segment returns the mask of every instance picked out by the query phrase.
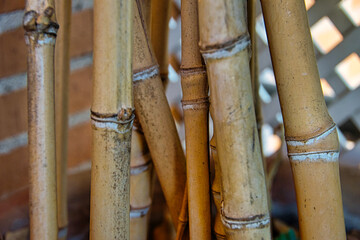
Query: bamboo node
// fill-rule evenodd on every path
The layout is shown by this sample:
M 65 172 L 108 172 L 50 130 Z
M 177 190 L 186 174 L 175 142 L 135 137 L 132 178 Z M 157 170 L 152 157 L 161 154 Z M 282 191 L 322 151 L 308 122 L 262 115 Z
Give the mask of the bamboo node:
M 315 144 L 319 141 L 325 138 L 329 135 L 335 130 L 336 130 L 336 126 L 334 123 L 329 129 L 316 136 L 307 139 L 301 140 L 288 140 L 286 141 L 287 145 L 296 147 L 297 146 L 307 146 Z
M 191 75 L 202 74 L 206 75 L 206 71 L 205 66 L 201 66 L 203 67 L 189 68 L 181 68 L 180 71 L 180 75 L 182 76 Z
M 91 119 L 92 127 L 96 129 L 106 129 L 110 131 L 114 131 L 122 134 L 128 132 L 132 130 L 133 123 L 135 116 L 133 113 L 130 118 L 125 120 L 119 120 L 116 115 L 116 117 L 112 116 L 113 117 L 104 116 L 100 116 L 100 115 L 93 112 L 91 112 Z
M 183 110 L 191 110 L 204 109 L 208 109 L 209 107 L 209 97 L 206 97 L 202 98 L 194 100 L 183 100 L 181 101 L 182 103 Z
M 248 48 L 251 44 L 250 36 L 247 33 L 240 36 L 236 39 L 232 41 L 230 41 L 220 45 L 209 46 L 204 49 L 200 50 L 205 61 L 208 59 L 220 59 L 230 57 L 241 51 Z
M 27 33 L 34 32 L 41 34 L 41 33 L 46 34 L 56 35 L 59 27 L 58 23 L 52 20 L 54 17 L 55 12 L 54 8 L 50 7 L 47 7 L 42 14 L 38 14 L 36 11 L 32 10 L 27 11 L 24 15 L 23 20 L 23 26 L 25 30 Z
M 151 78 L 159 74 L 159 70 L 158 65 L 153 65 L 155 66 L 152 66 L 143 70 L 133 74 L 133 82 L 144 80 Z
M 230 218 L 224 215 L 223 207 L 222 205 L 221 212 L 221 218 L 222 222 L 227 228 L 232 229 L 242 229 L 247 228 L 245 229 L 263 228 L 270 224 L 270 218 L 268 214 L 264 214 L 256 215 L 244 218 L 240 218 L 234 219 L 236 218 Z M 223 201 L 222 204 L 223 206 Z
M 140 218 L 144 216 L 149 212 L 150 208 L 151 205 L 148 206 L 147 206 L 140 208 L 135 208 L 131 206 L 130 207 L 130 218 Z
M 291 161 L 304 161 L 306 160 L 312 162 L 317 162 L 321 161 L 328 162 L 334 162 L 338 161 L 339 156 L 339 152 L 337 151 L 331 151 L 329 152 L 314 152 L 300 153 L 293 154 L 295 153 L 289 153 L 290 162 Z
M 151 157 L 150 153 L 148 153 L 142 157 L 148 161 L 144 164 L 137 166 L 132 166 L 130 169 L 130 175 L 137 175 L 142 173 L 146 171 L 151 168 L 152 164 Z

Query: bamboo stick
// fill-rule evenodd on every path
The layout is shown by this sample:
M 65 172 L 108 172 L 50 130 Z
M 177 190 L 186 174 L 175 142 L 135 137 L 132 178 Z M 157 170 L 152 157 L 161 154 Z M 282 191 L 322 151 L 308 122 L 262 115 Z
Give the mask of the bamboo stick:
M 182 204 L 181 210 L 179 215 L 177 228 L 176 235 L 176 240 L 185 240 L 190 239 L 189 232 L 189 224 L 188 197 L 188 185 L 186 185 L 186 189 L 185 190 L 183 199 Z
M 152 201 L 151 197 L 152 195 L 152 182 L 153 175 L 151 158 L 149 150 L 145 140 L 144 134 L 138 122 L 135 120 L 132 136 L 132 144 L 130 168 L 130 240 L 136 240 L 147 239 L 149 218 L 149 212 Z
M 66 239 L 67 233 L 68 218 L 67 201 L 67 148 L 68 126 L 68 93 L 69 89 L 68 85 L 69 81 L 70 63 L 70 56 L 69 52 L 70 38 L 71 10 L 71 1 L 64 1 L 56 0 L 56 16 L 61 27 L 59 30 L 57 38 L 57 43 L 55 49 L 55 105 L 56 127 L 56 160 L 57 182 L 57 203 L 58 225 L 59 230 L 58 239 Z
M 145 26 L 139 6 L 139 2 L 137 1 L 138 8 L 135 12 L 134 25 L 135 32 L 134 41 L 134 56 L 133 60 L 134 78 L 134 95 L 136 114 L 142 127 L 153 161 L 161 186 L 175 226 L 177 226 L 177 221 L 180 211 L 185 187 L 186 177 L 186 173 L 185 158 L 172 116 L 170 110 L 159 75 L 159 70 L 151 48 L 147 39 Z
M 303 1 L 291 0 L 284 1 L 278 0 L 262 0 L 262 5 L 272 59 L 284 122 L 288 152 L 294 177 L 298 209 L 301 239 L 346 239 L 345 233 L 338 165 L 339 145 L 335 125 L 328 113 L 320 85 L 319 76 L 304 3 Z
M 210 141 L 211 154 L 214 164 L 215 174 L 214 179 L 212 185 L 212 192 L 215 206 L 217 211 L 216 212 L 214 224 L 214 232 L 217 240 L 222 240 L 226 239 L 226 237 L 224 227 L 222 223 L 220 214 L 221 208 L 221 175 L 218 157 L 217 155 L 215 134 Z
M 23 23 L 25 30 L 25 38 L 28 49 L 28 125 L 29 155 L 30 195 L 29 199 L 30 203 L 30 239 L 34 240 L 43 239 L 57 239 L 57 232 L 58 228 L 57 223 L 56 198 L 56 171 L 55 148 L 55 124 L 54 101 L 54 51 L 56 35 L 58 27 L 55 16 L 54 1 L 48 0 L 40 1 L 27 1 Z
M 133 36 L 132 32 L 133 20 L 133 1 L 94 0 L 94 73 L 93 98 L 91 114 L 93 133 L 93 147 L 91 177 L 90 227 L 90 239 L 129 239 L 130 235 L 130 202 L 129 186 L 130 164 L 130 153 L 132 129 L 134 114 L 132 88 L 132 43 Z
M 254 105 L 252 95 L 248 48 L 250 41 L 247 30 L 246 15 L 246 1 L 214 0 L 201 0 L 199 5 L 200 41 L 199 45 L 206 63 L 209 82 L 211 103 L 214 110 L 213 114 L 215 126 L 215 133 L 221 173 L 222 196 L 221 219 L 224 225 L 227 239 L 270 239 L 270 220 L 268 208 L 265 178 L 255 117 Z
M 141 9 L 146 26 L 147 31 L 149 32 L 151 27 L 151 8 L 153 0 L 140 0 L 140 3 Z
M 183 95 L 182 103 L 184 114 L 184 118 L 186 141 L 186 150 L 188 193 L 188 206 L 190 239 L 211 239 L 211 223 L 210 200 L 209 174 L 208 123 L 209 106 L 208 93 L 208 85 L 206 75 L 198 45 L 199 38 L 198 29 L 198 21 L 197 0 L 184 0 L 181 2 L 182 22 L 181 28 L 182 44 L 181 82 Z
M 168 77 L 168 68 L 169 64 L 168 47 L 169 23 L 171 12 L 172 0 L 152 0 L 151 7 L 151 19 L 150 30 L 149 28 L 151 42 L 154 49 L 154 53 L 159 64 L 160 76 L 165 86 L 167 85 Z

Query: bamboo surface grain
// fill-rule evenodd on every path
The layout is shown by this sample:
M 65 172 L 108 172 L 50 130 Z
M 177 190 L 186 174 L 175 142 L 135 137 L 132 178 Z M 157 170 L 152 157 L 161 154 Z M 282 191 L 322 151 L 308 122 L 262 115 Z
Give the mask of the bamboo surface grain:
M 182 92 L 183 94 L 182 103 L 184 114 L 184 118 L 186 142 L 186 147 L 188 202 L 189 226 L 190 239 L 211 239 L 211 223 L 209 173 L 209 138 L 208 127 L 209 123 L 208 118 L 209 112 L 208 85 L 206 75 L 198 45 L 199 38 L 198 27 L 198 21 L 197 0 L 184 0 L 181 2 L 182 22 L 181 26 L 182 44 L 182 48 L 181 71 L 180 69 Z
M 346 239 L 340 186 L 338 157 L 339 155 L 339 145 L 337 133 L 334 122 L 329 115 L 321 89 L 318 70 L 307 18 L 304 2 L 293 0 L 282 1 L 278 0 L 271 1 L 262 0 L 262 5 L 272 60 L 285 128 L 285 137 L 294 178 L 299 218 L 300 232 L 301 239 Z
M 30 239 L 57 239 L 58 226 L 57 222 L 56 181 L 55 130 L 54 87 L 54 56 L 55 42 L 58 26 L 55 15 L 54 1 L 27 1 L 23 23 L 25 30 L 25 39 L 28 49 L 28 130 L 29 152 L 29 166 L 30 184 L 29 188 L 30 214 Z
M 133 1 L 94 0 L 94 66 L 93 101 L 91 109 L 91 116 L 93 133 L 92 150 L 90 217 L 90 239 L 94 240 L 111 239 L 130 239 L 130 157 L 132 129 L 134 116 L 132 77 L 133 37 Z
M 251 83 L 248 48 L 250 41 L 247 30 L 246 1 L 225 1 L 205 0 L 199 2 L 200 46 L 206 64 L 210 88 L 210 100 L 212 104 L 218 155 L 221 172 L 222 194 L 221 219 L 224 225 L 227 239 L 270 239 L 271 237 L 266 185 L 256 121 Z
M 149 43 L 146 30 L 146 25 L 142 17 L 141 8 L 139 8 L 139 2 L 137 1 L 138 8 L 135 12 L 134 19 L 134 56 L 133 60 L 134 78 L 134 99 L 137 117 L 143 130 L 160 183 L 175 226 L 176 227 L 182 203 L 186 180 L 186 173 L 185 158 L 170 109 L 167 101 L 159 74 L 159 70 L 150 44 Z
M 67 149 L 68 127 L 68 110 L 70 61 L 70 53 L 69 48 L 70 42 L 71 8 L 71 1 L 65 1 L 55 0 L 56 8 L 56 14 L 60 27 L 57 37 L 57 42 L 55 48 L 55 106 L 56 128 L 56 160 L 57 182 L 57 206 L 59 234 L 59 239 L 66 239 L 67 232 L 68 218 L 67 195 Z

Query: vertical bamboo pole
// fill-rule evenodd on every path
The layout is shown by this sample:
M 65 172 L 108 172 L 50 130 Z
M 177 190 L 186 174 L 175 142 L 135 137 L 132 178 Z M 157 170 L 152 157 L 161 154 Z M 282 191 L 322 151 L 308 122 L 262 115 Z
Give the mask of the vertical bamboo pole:
M 199 3 L 200 47 L 206 63 L 210 88 L 210 95 L 215 126 L 215 130 L 220 169 L 221 169 L 222 193 L 221 219 L 225 227 L 227 239 L 270 239 L 270 220 L 268 208 L 265 178 L 255 117 L 254 105 L 252 95 L 248 48 L 250 41 L 247 29 L 246 17 L 247 1 L 235 0 L 201 0 Z
M 169 66 L 168 47 L 169 24 L 172 2 L 171 0 L 152 0 L 151 7 L 151 22 L 149 31 L 150 33 L 152 45 L 154 49 L 154 53 L 159 64 L 160 74 L 161 79 L 166 87 L 168 79 L 168 64 Z
M 186 180 L 186 173 L 185 158 L 177 132 L 164 91 L 159 74 L 159 70 L 146 34 L 145 26 L 139 6 L 138 0 L 134 18 L 134 56 L 133 60 L 134 72 L 134 98 L 136 111 L 136 115 L 142 127 L 153 161 L 161 186 L 175 226 L 176 226 L 182 203 Z
M 91 177 L 90 227 L 90 239 L 130 239 L 130 202 L 129 188 L 131 135 L 134 116 L 132 88 L 132 51 L 133 1 L 124 0 L 120 1 L 110 0 L 94 0 L 94 73 L 93 98 L 91 114 L 93 133 L 93 146 Z
M 272 59 L 284 122 L 288 153 L 290 159 L 295 182 L 301 239 L 346 239 L 345 232 L 338 165 L 339 145 L 335 125 L 328 113 L 321 89 L 314 51 L 309 28 L 304 1 L 292 0 L 283 1 L 279 0 L 262 0 L 262 5 Z
M 28 49 L 28 123 L 30 174 L 30 239 L 34 240 L 43 239 L 57 239 L 57 235 L 56 186 L 55 134 L 54 93 L 54 51 L 56 35 L 58 27 L 55 16 L 54 1 L 48 0 L 39 1 L 29 0 L 26 4 L 26 8 L 23 23 L 25 30 L 25 38 Z
M 55 49 L 55 105 L 56 127 L 56 160 L 57 182 L 57 203 L 58 225 L 59 228 L 58 239 L 66 239 L 67 233 L 68 218 L 67 205 L 67 148 L 68 126 L 68 89 L 70 66 L 70 56 L 69 52 L 70 38 L 71 10 L 71 1 L 64 1 L 56 0 L 56 16 L 61 27 L 59 30 L 57 38 L 57 43 Z
M 184 114 L 184 118 L 186 141 L 186 150 L 188 193 L 188 205 L 189 221 L 190 239 L 211 239 L 211 234 L 210 190 L 209 183 L 209 177 L 208 120 L 209 109 L 208 90 L 205 67 L 203 65 L 201 56 L 198 45 L 199 38 L 198 27 L 198 21 L 197 0 L 184 0 L 181 2 L 182 22 L 181 28 L 182 42 L 181 81 L 183 96 L 182 102 Z
M 210 142 L 211 154 L 214 164 L 215 174 L 214 179 L 212 185 L 212 192 L 215 206 L 217 211 L 215 216 L 214 227 L 214 232 L 217 240 L 222 240 L 226 239 L 226 237 L 224 227 L 221 221 L 220 210 L 221 212 L 221 175 L 218 157 L 217 155 L 216 144 L 216 139 L 214 134 Z
M 149 212 L 152 202 L 151 197 L 152 193 L 151 189 L 152 179 L 152 163 L 150 153 L 143 134 L 140 124 L 135 120 L 132 136 L 132 144 L 130 168 L 130 240 L 136 240 L 147 239 L 149 218 Z

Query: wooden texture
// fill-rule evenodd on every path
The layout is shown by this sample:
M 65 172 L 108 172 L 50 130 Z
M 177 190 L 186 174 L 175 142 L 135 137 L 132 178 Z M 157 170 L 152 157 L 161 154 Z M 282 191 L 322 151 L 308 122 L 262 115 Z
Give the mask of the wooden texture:
M 151 48 L 147 39 L 146 31 L 144 29 L 145 24 L 139 11 L 135 11 L 134 24 L 134 57 L 133 61 L 134 73 L 134 95 L 136 114 L 144 133 L 162 189 L 175 226 L 177 226 L 177 221 L 180 211 L 185 188 L 186 174 L 185 158 L 177 132 L 164 91 L 159 74 L 159 70 Z
M 70 33 L 71 11 L 71 1 L 65 1 L 55 0 L 56 8 L 56 14 L 60 27 L 57 38 L 57 43 L 55 49 L 55 103 L 56 133 L 56 160 L 57 182 L 57 207 L 59 234 L 59 239 L 66 239 L 68 220 L 67 193 L 67 150 L 68 128 L 68 109 L 69 87 L 70 63 Z
M 182 43 L 181 82 L 183 96 L 182 103 L 184 114 L 184 118 L 186 141 L 187 178 L 188 198 L 189 226 L 190 239 L 196 239 L 203 240 L 211 238 L 211 223 L 210 200 L 209 173 L 208 120 L 209 110 L 208 87 L 205 68 L 203 64 L 198 45 L 199 38 L 198 27 L 198 21 L 197 0 L 183 0 L 181 4 L 182 19 L 181 31 Z
M 57 226 L 56 185 L 55 135 L 54 89 L 54 51 L 56 34 L 58 27 L 56 21 L 54 5 L 54 1 L 28 1 L 26 5 L 26 10 L 23 23 L 26 32 L 25 39 L 28 46 L 28 129 L 29 148 L 30 174 L 30 239 L 57 239 L 58 225 Z
M 210 95 L 213 112 L 214 125 L 221 175 L 222 196 L 221 219 L 224 224 L 227 239 L 271 239 L 266 185 L 256 122 L 250 75 L 248 46 L 250 41 L 247 30 L 246 11 L 246 1 L 231 1 L 205 0 L 199 2 L 200 44 L 201 51 L 206 63 L 210 89 Z
M 130 157 L 132 129 L 134 116 L 133 109 L 132 78 L 133 8 L 133 1 L 96 0 L 94 4 L 94 72 L 93 99 L 91 111 L 92 126 L 93 130 L 91 179 L 90 224 L 90 239 L 94 240 L 109 239 L 130 239 Z
M 276 0 L 272 1 L 262 0 L 262 5 L 272 60 L 284 123 L 288 151 L 293 173 L 296 191 L 301 239 L 345 239 L 345 232 L 339 176 L 338 159 L 339 144 L 335 125 L 328 113 L 320 85 L 319 76 L 304 3 L 303 1 L 291 0 L 284 1 Z

